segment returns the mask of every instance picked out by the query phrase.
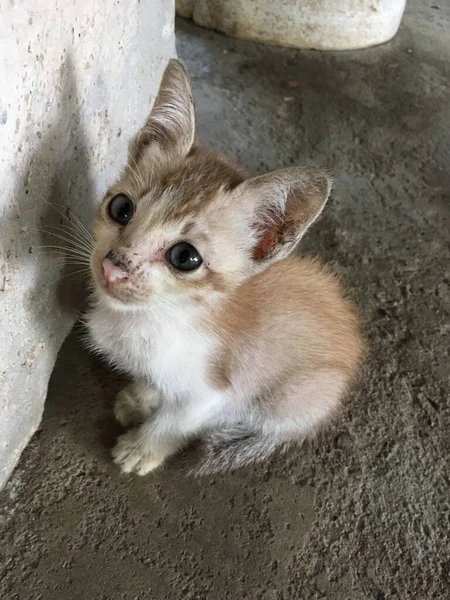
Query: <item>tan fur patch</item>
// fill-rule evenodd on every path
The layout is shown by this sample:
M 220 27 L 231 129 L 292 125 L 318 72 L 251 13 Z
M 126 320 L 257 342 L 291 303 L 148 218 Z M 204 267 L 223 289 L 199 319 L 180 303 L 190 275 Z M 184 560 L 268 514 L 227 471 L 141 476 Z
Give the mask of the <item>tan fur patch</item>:
M 211 362 L 210 380 L 222 389 L 225 384 L 235 383 L 249 350 L 253 345 L 258 356 L 258 364 L 252 365 L 256 381 L 266 373 L 283 372 L 283 378 L 289 380 L 295 373 L 319 371 L 339 372 L 351 380 L 363 356 L 364 346 L 355 313 L 349 303 L 344 299 L 339 282 L 317 262 L 310 259 L 291 257 L 274 264 L 263 272 L 247 280 L 224 301 L 218 314 L 212 315 L 214 323 L 212 327 L 223 340 L 221 352 Z
M 183 162 L 162 173 L 157 185 L 163 189 L 170 189 L 175 199 L 168 207 L 166 216 L 168 220 L 174 217 L 181 218 L 195 218 L 199 211 L 216 198 L 219 191 L 229 191 L 244 180 L 244 171 L 234 165 L 230 161 L 220 154 L 197 147 Z

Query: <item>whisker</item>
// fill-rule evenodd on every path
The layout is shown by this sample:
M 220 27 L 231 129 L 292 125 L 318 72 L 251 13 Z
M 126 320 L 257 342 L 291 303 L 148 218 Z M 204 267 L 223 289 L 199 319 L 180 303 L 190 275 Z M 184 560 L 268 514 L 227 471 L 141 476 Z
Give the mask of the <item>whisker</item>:
M 59 261 L 63 264 L 67 264 L 71 261 L 75 261 L 79 264 L 83 264 L 90 267 L 91 264 L 89 258 L 85 256 L 77 254 L 72 254 L 57 250 L 44 250 L 39 252 L 41 255 L 46 256 L 50 258 L 56 262 Z
M 69 249 L 77 249 L 81 251 L 85 252 L 90 255 L 91 252 L 93 248 L 85 245 L 79 242 L 75 242 L 74 240 L 65 237 L 51 232 L 47 232 L 48 234 L 53 236 L 72 245 L 73 246 L 68 246 Z
M 52 251 L 59 251 L 68 255 L 70 254 L 75 256 L 76 255 L 90 260 L 91 254 L 82 250 L 74 248 L 67 247 L 56 245 L 45 245 L 43 246 L 37 246 L 36 248 L 41 250 L 42 249 Z
M 78 228 L 80 234 L 84 236 L 86 240 L 92 243 L 96 243 L 93 237 L 80 220 L 71 210 L 70 208 L 60 204 L 52 203 L 43 196 L 40 198 L 50 206 L 72 225 Z M 61 210 L 57 207 L 60 207 L 69 212 L 69 214 L 76 220 L 73 221 Z
M 84 245 L 85 244 L 85 240 L 76 235 L 76 233 L 72 231 L 67 227 L 50 226 L 46 226 L 42 228 L 33 229 L 42 233 L 50 235 L 57 237 L 57 234 L 53 233 L 53 231 L 47 231 L 53 229 L 54 229 L 68 236 L 72 240 L 80 243 Z M 85 246 L 92 250 L 93 246 L 90 242 L 88 247 L 87 245 Z M 66 238 L 60 238 L 63 239 L 69 240 Z
M 65 257 L 59 256 L 50 256 L 50 260 L 61 268 L 67 265 L 71 265 L 82 266 L 86 268 L 91 268 L 88 262 L 78 258 L 74 257 L 69 257 L 69 260 Z
M 90 267 L 88 263 L 83 261 L 73 260 L 65 260 L 64 258 L 60 257 L 55 257 L 54 259 L 60 266 L 73 265 L 79 266 L 83 266 L 90 270 Z
M 88 271 L 90 271 L 90 267 L 85 263 L 76 261 L 66 261 L 62 260 L 59 258 L 55 258 L 54 261 L 59 268 L 62 269 L 68 266 L 71 267 L 82 267 Z
M 59 278 L 60 280 L 73 276 L 83 274 L 81 278 L 88 277 L 89 272 L 90 274 L 90 269 L 79 269 L 81 270 L 74 271 L 62 276 Z
M 68 211 L 70 215 L 74 218 L 80 229 L 84 234 L 88 240 L 94 243 L 95 241 L 92 235 L 77 216 L 69 207 L 66 207 L 60 204 L 54 204 L 53 206 L 55 207 L 60 206 L 58 207 L 63 208 Z M 70 220 L 70 218 L 66 216 L 67 219 L 70 223 L 75 224 L 74 222 Z

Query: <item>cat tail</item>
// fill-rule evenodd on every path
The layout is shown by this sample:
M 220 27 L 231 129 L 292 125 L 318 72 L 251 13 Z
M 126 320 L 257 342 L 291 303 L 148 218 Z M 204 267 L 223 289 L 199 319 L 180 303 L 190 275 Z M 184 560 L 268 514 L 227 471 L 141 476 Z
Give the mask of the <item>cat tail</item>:
M 263 461 L 269 457 L 277 450 L 285 450 L 289 444 L 284 440 L 277 439 L 275 435 L 270 437 L 262 432 L 248 430 L 243 427 L 233 426 L 208 433 L 204 435 L 200 443 L 198 462 L 191 471 L 194 475 L 201 476 L 229 471 Z

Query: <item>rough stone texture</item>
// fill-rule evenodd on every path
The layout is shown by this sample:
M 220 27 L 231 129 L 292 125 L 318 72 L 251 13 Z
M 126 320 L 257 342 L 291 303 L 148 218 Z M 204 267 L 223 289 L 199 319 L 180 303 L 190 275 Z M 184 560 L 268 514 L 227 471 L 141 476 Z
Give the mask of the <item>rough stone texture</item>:
M 218 30 L 237 38 L 289 47 L 328 50 L 343 50 L 364 48 L 383 43 L 393 38 L 398 30 L 407 0 L 203 0 L 176 0 L 176 8 L 179 15 L 192 19 L 199 25 Z
M 424 8 L 419 0 L 411 2 L 398 38 L 387 46 L 356 53 L 323 55 L 251 45 L 180 22 L 178 51 L 192 73 L 202 138 L 212 146 L 224 148 L 256 173 L 280 166 L 313 161 L 328 165 L 337 174 L 334 194 L 322 219 L 305 240 L 304 250 L 321 256 L 341 273 L 362 312 L 373 351 L 358 388 L 351 396 L 344 412 L 318 441 L 264 466 L 221 477 L 196 480 L 186 478 L 179 464 L 144 479 L 121 476 L 107 453 L 117 431 L 111 416 L 112 399 L 122 383 L 82 349 L 77 331 L 64 343 L 52 378 L 43 421 L 2 496 L 0 540 L 0 597 L 4 600 L 102 600 L 448 600 L 450 583 L 449 386 L 450 311 L 449 178 L 450 67 L 449 10 Z
M 126 141 L 144 120 L 168 59 L 174 52 L 174 4 L 166 0 L 119 2 L 108 0 L 73 0 L 56 5 L 52 2 L 2 3 L 0 25 L 0 78 L 2 89 L 0 96 L 0 190 L 0 304 L 2 309 L 0 351 L 0 488 L 11 471 L 40 421 L 49 377 L 61 344 L 74 322 L 74 314 L 70 306 L 76 297 L 72 284 L 68 295 L 64 279 L 58 284 L 59 275 L 66 270 L 43 254 L 42 245 L 64 245 L 65 241 L 42 232 L 48 226 L 63 226 L 72 209 L 84 223 L 89 222 L 95 201 L 116 176 L 126 157 Z M 51 208 L 48 202 L 61 204 L 59 208 Z M 58 235 L 67 235 L 60 230 L 52 230 Z

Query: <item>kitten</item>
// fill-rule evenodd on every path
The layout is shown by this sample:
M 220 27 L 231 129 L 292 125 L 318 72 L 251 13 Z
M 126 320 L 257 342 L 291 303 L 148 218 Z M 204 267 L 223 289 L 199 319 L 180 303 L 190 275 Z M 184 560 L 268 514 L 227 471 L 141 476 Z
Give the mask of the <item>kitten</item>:
M 96 291 L 87 321 L 93 346 L 133 377 L 133 383 L 119 393 L 115 405 L 115 417 L 130 430 L 120 437 L 113 451 L 114 460 L 124 472 L 149 473 L 196 437 L 203 440 L 204 455 L 197 472 L 207 473 L 230 469 L 264 459 L 277 449 L 309 437 L 337 411 L 361 360 L 363 347 L 357 318 L 342 294 L 339 282 L 316 261 L 295 256 L 291 252 L 325 206 L 332 182 L 323 169 L 294 167 L 250 179 L 225 157 L 200 147 L 196 136 L 194 109 L 189 80 L 181 63 L 172 59 L 164 74 L 161 87 L 148 121 L 130 145 L 130 160 L 120 180 L 108 192 L 96 216 L 91 268 Z

